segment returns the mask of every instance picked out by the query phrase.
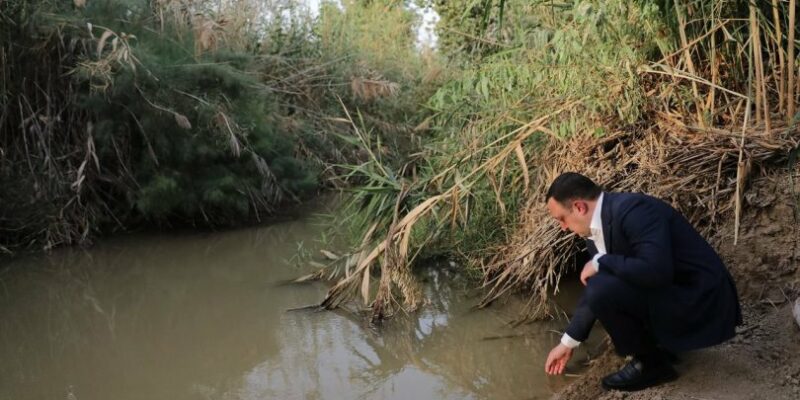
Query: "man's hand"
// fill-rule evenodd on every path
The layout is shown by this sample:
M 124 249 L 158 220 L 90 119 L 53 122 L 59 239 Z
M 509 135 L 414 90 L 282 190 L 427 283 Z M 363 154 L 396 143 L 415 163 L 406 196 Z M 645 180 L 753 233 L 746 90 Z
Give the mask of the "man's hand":
M 585 265 L 582 270 L 580 275 L 580 279 L 583 285 L 586 286 L 587 284 L 588 279 L 594 275 L 598 272 L 595 268 L 591 260 L 585 264 Z
M 546 373 L 551 375 L 564 373 L 563 372 L 567 363 L 572 356 L 573 350 L 563 344 L 559 344 L 550 351 L 545 366 Z

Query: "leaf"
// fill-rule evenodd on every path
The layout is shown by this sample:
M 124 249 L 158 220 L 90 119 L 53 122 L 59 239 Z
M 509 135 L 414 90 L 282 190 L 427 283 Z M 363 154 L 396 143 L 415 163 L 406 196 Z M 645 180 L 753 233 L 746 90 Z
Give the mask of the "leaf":
M 500 0 L 498 8 L 499 8 L 498 27 L 498 31 L 502 31 L 504 17 L 504 13 L 506 0 Z
M 107 29 L 103 33 L 100 38 L 98 42 L 97 48 L 97 52 L 98 58 L 102 57 L 102 52 L 105 46 L 106 41 L 110 37 L 115 34 L 112 31 Z
M 485 33 L 487 28 L 488 28 L 493 4 L 493 0 L 484 0 L 482 6 L 483 10 L 481 29 L 481 34 Z
M 321 251 L 320 249 L 321 254 L 327 258 L 332 261 L 335 261 L 339 259 L 341 257 L 334 253 L 327 250 L 322 249 Z
M 365 304 L 369 304 L 369 299 L 370 277 L 370 273 L 369 269 L 365 269 L 362 275 L 361 292 L 362 297 Z
M 464 6 L 464 11 L 460 18 L 461 22 L 467 19 L 472 13 L 474 8 L 481 3 L 482 0 L 473 0 L 470 4 L 465 7 Z
M 327 117 L 329 118 L 323 118 L 323 119 L 336 122 L 341 122 L 349 124 L 351 123 L 351 121 L 345 118 L 331 117 Z
M 521 143 L 516 146 L 515 151 L 518 160 L 523 174 L 524 184 L 524 192 L 527 192 L 529 187 L 530 181 L 529 173 L 527 164 Z
M 186 129 L 190 129 L 193 127 L 192 126 L 190 122 L 186 116 L 182 114 L 176 112 L 174 115 L 176 122 L 181 128 Z
M 481 90 L 483 95 L 486 100 L 489 100 L 489 95 L 488 78 L 484 76 L 484 77 L 481 78 L 480 84 Z

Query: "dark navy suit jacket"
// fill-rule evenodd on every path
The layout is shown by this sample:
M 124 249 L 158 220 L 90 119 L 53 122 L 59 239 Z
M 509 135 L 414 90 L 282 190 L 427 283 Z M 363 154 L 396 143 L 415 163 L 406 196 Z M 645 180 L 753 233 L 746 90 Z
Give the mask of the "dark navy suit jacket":
M 611 274 L 642 290 L 649 312 L 649 321 L 645 321 L 661 347 L 674 351 L 686 351 L 718 344 L 735 336 L 735 326 L 741 323 L 741 313 L 736 288 L 728 271 L 718 255 L 682 215 L 668 204 L 648 195 L 633 193 L 604 193 L 601 216 L 607 254 L 598 259 L 600 271 Z M 596 319 L 584 298 L 579 302 L 566 333 L 578 342 L 586 339 Z M 597 253 L 597 248 L 587 239 L 587 246 L 592 257 Z

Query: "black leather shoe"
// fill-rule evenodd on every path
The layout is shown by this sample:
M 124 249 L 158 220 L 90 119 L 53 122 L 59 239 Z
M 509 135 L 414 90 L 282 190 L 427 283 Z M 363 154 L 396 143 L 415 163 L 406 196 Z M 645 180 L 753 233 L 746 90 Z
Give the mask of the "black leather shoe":
M 658 351 L 659 351 L 663 358 L 671 364 L 675 365 L 681 363 L 681 360 L 676 353 L 663 349 L 659 349 Z
M 617 372 L 609 375 L 602 379 L 602 387 L 608 390 L 634 391 L 643 389 L 663 383 L 671 381 L 677 378 L 677 373 L 668 362 L 652 362 L 645 364 L 639 358 L 634 358 Z

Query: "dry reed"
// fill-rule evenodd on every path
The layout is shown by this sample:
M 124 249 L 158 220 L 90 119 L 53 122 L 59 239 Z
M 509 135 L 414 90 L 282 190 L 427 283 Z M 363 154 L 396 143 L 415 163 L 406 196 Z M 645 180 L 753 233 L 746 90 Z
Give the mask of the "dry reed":
M 582 245 L 574 235 L 562 234 L 546 212 L 542 194 L 558 173 L 565 171 L 579 171 L 589 176 L 609 190 L 620 191 L 645 192 L 664 199 L 680 210 L 707 238 L 721 224 L 720 216 L 730 215 L 734 210 L 739 169 L 740 135 L 736 131 L 687 125 L 680 117 L 667 113 L 659 113 L 652 128 L 636 133 L 620 131 L 601 138 L 590 135 L 577 135 L 565 141 L 553 140 L 533 163 L 540 166 L 532 188 L 533 195 L 525 205 L 517 231 L 509 243 L 496 250 L 496 256 L 488 260 L 483 267 L 488 291 L 480 305 L 486 306 L 503 294 L 524 286 L 532 291 L 532 299 L 527 318 L 538 318 L 548 315 L 547 300 L 551 292 L 557 289 L 560 277 L 569 266 L 568 261 Z M 772 135 L 766 133 L 763 125 L 748 127 L 747 139 L 742 150 L 747 160 L 744 178 L 753 173 L 751 165 L 765 165 L 783 159 L 789 150 L 800 144 L 796 129 L 783 126 L 774 127 Z

